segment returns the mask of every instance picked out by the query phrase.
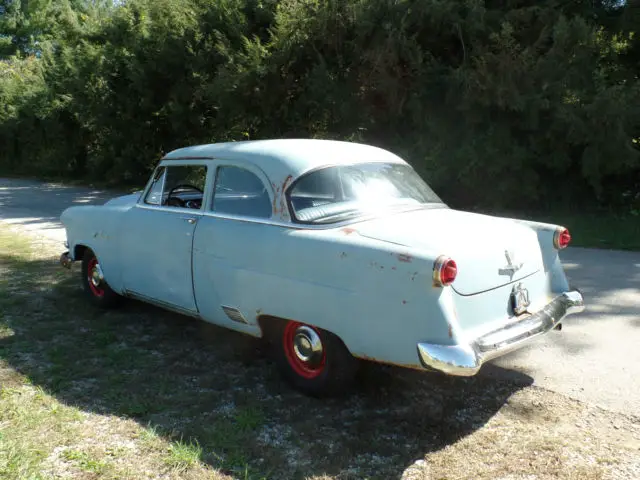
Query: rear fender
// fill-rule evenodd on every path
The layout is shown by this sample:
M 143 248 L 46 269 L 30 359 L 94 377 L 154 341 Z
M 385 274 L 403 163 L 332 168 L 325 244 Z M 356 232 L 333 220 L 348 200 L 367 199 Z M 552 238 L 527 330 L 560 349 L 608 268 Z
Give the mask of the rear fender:
M 510 219 L 527 226 L 536 232 L 540 246 L 543 260 L 545 274 L 547 275 L 550 289 L 551 292 L 558 294 L 569 290 L 568 282 L 559 255 L 559 250 L 554 247 L 554 236 L 560 225 L 519 219 Z
M 339 336 L 353 355 L 359 358 L 411 368 L 422 369 L 416 350 L 416 344 L 421 341 L 447 345 L 456 343 L 456 335 L 459 331 L 451 287 L 433 287 L 433 269 L 435 254 L 418 249 L 396 245 L 364 237 L 348 229 L 335 232 L 309 231 L 290 232 L 279 241 L 282 259 L 267 286 L 262 288 L 256 297 L 262 297 L 259 305 L 252 306 L 271 316 L 302 321 L 328 330 Z M 314 254 L 301 270 L 294 262 L 286 261 L 302 245 Z

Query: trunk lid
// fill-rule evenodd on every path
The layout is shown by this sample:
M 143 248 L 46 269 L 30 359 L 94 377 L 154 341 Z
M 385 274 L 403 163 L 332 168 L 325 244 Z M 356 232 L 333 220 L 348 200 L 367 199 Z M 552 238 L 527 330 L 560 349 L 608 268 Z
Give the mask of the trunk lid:
M 522 279 L 543 268 L 542 256 L 536 232 L 525 225 L 506 219 L 445 208 L 434 208 L 407 212 L 364 222 L 357 225 L 356 229 L 360 235 L 409 247 L 422 249 L 435 255 L 444 254 L 455 260 L 458 266 L 458 275 L 452 286 L 455 291 L 462 295 L 471 295 L 494 289 Z

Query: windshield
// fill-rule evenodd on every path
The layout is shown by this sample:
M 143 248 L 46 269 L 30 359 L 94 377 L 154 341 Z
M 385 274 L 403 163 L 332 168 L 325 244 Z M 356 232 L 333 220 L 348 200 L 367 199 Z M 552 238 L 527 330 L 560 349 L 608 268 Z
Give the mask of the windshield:
M 397 207 L 418 206 L 426 204 L 439 204 L 444 205 L 442 201 L 410 166 L 405 164 L 366 163 L 353 165 L 328 167 L 306 174 L 297 181 L 289 194 L 290 203 L 297 221 L 307 223 L 333 223 L 343 221 L 353 217 L 372 214 Z

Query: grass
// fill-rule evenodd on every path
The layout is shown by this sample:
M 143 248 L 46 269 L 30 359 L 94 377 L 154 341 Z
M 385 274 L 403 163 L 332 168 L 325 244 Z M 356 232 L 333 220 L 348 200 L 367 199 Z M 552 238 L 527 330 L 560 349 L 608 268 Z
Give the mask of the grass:
M 174 469 L 180 471 L 185 471 L 196 466 L 200 463 L 203 451 L 201 446 L 195 440 L 187 443 L 183 441 L 172 442 L 169 448 L 169 452 L 165 460 L 166 463 Z
M 348 397 L 321 401 L 298 395 L 281 381 L 269 359 L 252 339 L 132 301 L 115 311 L 103 312 L 89 306 L 80 287 L 78 265 L 70 273 L 57 265 L 58 247 L 0 226 L 0 477 L 4 480 L 61 478 L 86 479 L 298 479 L 321 480 L 380 479 L 433 479 L 556 478 L 564 479 L 639 478 L 639 420 L 600 410 L 530 386 L 528 376 L 509 383 L 484 377 L 457 379 L 367 364 Z

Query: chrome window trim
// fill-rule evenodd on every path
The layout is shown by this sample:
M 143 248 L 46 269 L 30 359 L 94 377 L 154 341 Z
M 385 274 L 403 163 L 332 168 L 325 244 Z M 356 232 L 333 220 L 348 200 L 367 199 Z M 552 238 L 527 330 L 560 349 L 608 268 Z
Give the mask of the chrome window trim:
M 175 162 L 167 164 L 167 160 L 162 160 L 153 171 L 142 193 L 136 202 L 136 206 L 145 208 L 150 207 L 153 209 L 168 208 L 164 206 L 150 204 L 146 202 L 146 198 L 152 187 L 154 178 L 158 170 L 165 168 L 163 175 L 162 193 L 164 190 L 166 179 L 166 169 L 170 167 L 189 166 L 200 166 L 206 168 L 205 187 L 203 194 L 201 208 L 197 210 L 188 208 L 174 207 L 179 211 L 202 212 L 205 208 L 205 202 L 210 195 L 207 193 L 212 189 L 207 189 L 210 173 L 213 169 L 208 161 L 213 159 L 208 158 L 180 159 L 184 161 L 184 163 Z M 200 160 L 195 162 L 191 160 Z
M 271 206 L 275 201 L 275 194 L 269 178 L 263 170 L 253 163 L 248 167 L 243 164 L 231 160 L 221 159 L 213 159 L 215 163 L 212 168 L 213 174 L 211 193 L 205 213 L 211 213 L 222 217 L 227 216 L 238 218 L 245 218 L 269 221 L 274 218 L 273 209 L 269 217 L 257 217 L 215 213 L 214 209 L 215 205 L 216 188 L 220 169 L 227 167 L 242 169 L 247 171 L 255 176 L 262 184 L 268 196 Z
M 428 209 L 445 208 L 450 208 L 443 204 L 426 204 L 400 211 L 389 212 L 384 214 L 362 216 L 356 219 L 352 219 L 330 224 L 302 224 L 255 217 L 223 214 L 217 214 L 210 211 L 206 211 L 177 207 L 155 206 L 144 204 L 136 204 L 135 207 L 148 210 L 182 214 L 183 216 L 187 212 L 192 215 L 200 217 L 208 217 L 217 219 L 237 221 L 247 223 L 261 224 L 294 230 L 327 230 L 336 229 L 390 215 Z
M 187 212 L 194 216 L 236 221 L 246 223 L 267 225 L 294 230 L 327 230 L 336 229 L 394 214 L 430 209 L 450 208 L 445 202 L 437 203 L 421 204 L 415 207 L 392 212 L 366 215 L 330 224 L 316 224 L 294 223 L 292 219 L 289 193 L 297 181 L 310 173 L 327 168 L 347 165 L 357 165 L 364 162 L 354 162 L 346 164 L 330 163 L 306 170 L 295 178 L 291 182 L 281 194 L 284 198 L 290 220 L 286 221 L 277 220 L 273 213 L 270 218 L 255 217 L 216 213 L 211 210 L 214 194 L 215 183 L 219 166 L 234 166 L 251 171 L 257 169 L 267 181 L 266 188 L 272 200 L 276 197 L 269 177 L 256 163 L 249 160 L 245 162 L 240 160 L 222 157 L 190 157 L 162 158 L 153 173 L 158 169 L 163 167 L 183 165 L 201 165 L 207 167 L 207 182 L 214 182 L 205 192 L 200 210 L 177 207 L 155 206 L 144 203 L 144 199 L 151 187 L 153 174 L 148 182 L 135 207 L 144 209 L 185 214 Z M 386 163 L 403 164 L 413 167 L 401 158 L 400 161 Z M 372 163 L 385 163 L 381 161 L 376 161 Z M 248 162 L 250 168 L 245 167 Z M 213 178 L 209 179 L 210 174 Z
M 417 207 L 404 210 L 375 215 L 369 215 L 330 224 L 305 224 L 266 219 L 255 217 L 238 216 L 236 215 L 216 214 L 210 211 L 206 211 L 202 213 L 202 217 L 209 217 L 224 220 L 231 220 L 249 223 L 261 224 L 294 230 L 328 230 L 341 228 L 358 223 L 376 219 L 384 216 L 426 209 L 445 208 L 450 208 L 443 204 L 425 204 Z
M 160 168 L 172 166 L 187 166 L 191 165 L 196 166 L 204 166 L 207 170 L 207 177 L 211 166 L 209 162 L 214 159 L 210 157 L 198 157 L 172 158 L 168 159 L 163 157 L 153 170 L 137 202 L 137 205 L 150 205 L 145 203 L 145 199 L 150 189 L 153 182 L 153 179 L 156 173 Z M 204 201 L 204 195 L 203 197 L 203 203 Z M 163 188 L 164 190 L 164 183 Z
M 160 192 L 160 202 L 162 202 L 162 198 L 165 186 L 167 173 L 167 167 L 163 165 L 157 167 L 154 171 L 149 182 L 149 186 L 148 190 L 141 199 L 143 204 L 153 206 L 154 204 L 147 202 L 147 198 L 149 195 L 154 183 L 154 179 L 156 175 L 159 170 L 164 169 L 162 176 L 162 184 Z
M 137 203 L 134 207 L 147 210 L 167 212 L 168 213 L 177 213 L 183 215 L 190 215 L 200 217 L 204 216 L 204 213 L 201 208 L 197 210 L 188 208 L 178 207 L 156 206 L 147 204 L 143 204 Z
M 441 203 L 434 202 L 421 204 L 418 209 L 434 205 L 441 206 L 446 208 L 450 208 L 431 187 L 427 181 L 418 173 L 412 165 L 399 157 L 401 161 L 394 162 L 386 160 L 372 160 L 364 162 L 352 162 L 340 164 L 329 163 L 309 169 L 303 172 L 297 177 L 290 182 L 286 189 L 281 193 L 284 197 L 287 208 L 291 221 L 297 224 L 306 224 L 313 225 L 312 223 L 299 221 L 296 216 L 291 201 L 291 194 L 295 186 L 306 177 L 319 171 L 331 168 L 342 167 L 349 167 L 367 164 L 377 164 L 404 165 L 413 170 L 416 174 L 439 199 Z M 340 188 L 344 188 L 341 183 Z M 376 219 L 376 216 L 371 217 Z M 337 223 L 332 225 L 338 225 Z

